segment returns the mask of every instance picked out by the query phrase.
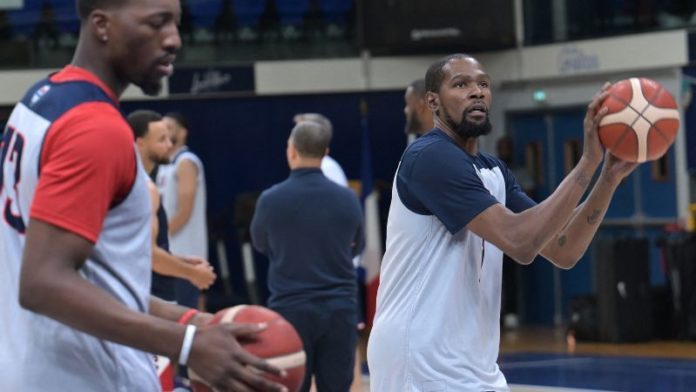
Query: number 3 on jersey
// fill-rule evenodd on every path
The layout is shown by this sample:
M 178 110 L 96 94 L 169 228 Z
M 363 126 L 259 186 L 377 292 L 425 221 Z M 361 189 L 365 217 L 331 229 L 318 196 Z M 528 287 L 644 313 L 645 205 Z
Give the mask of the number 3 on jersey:
M 4 221 L 20 233 L 25 233 L 26 228 L 21 215 L 13 213 L 13 200 L 9 192 L 14 191 L 15 197 L 21 177 L 21 164 L 22 154 L 24 147 L 24 136 L 9 125 L 5 131 L 0 144 L 0 196 L 5 195 L 5 200 L 4 205 L 0 205 Z M 14 205 L 15 211 L 17 206 Z

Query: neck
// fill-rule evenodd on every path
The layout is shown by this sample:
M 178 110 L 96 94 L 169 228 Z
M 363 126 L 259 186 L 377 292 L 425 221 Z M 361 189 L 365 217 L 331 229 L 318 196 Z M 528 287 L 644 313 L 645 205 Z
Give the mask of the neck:
M 291 164 L 291 170 L 302 169 L 307 169 L 314 168 L 318 169 L 321 167 L 321 163 L 322 159 L 312 158 L 300 158 Z
M 112 67 L 108 63 L 108 58 L 105 56 L 100 47 L 95 47 L 100 43 L 91 44 L 86 36 L 89 32 L 85 31 L 81 35 L 71 63 L 71 65 L 86 69 L 102 81 L 117 97 L 121 96 L 129 84 L 127 81 L 118 78 Z
M 155 167 L 155 163 L 152 160 L 148 159 L 141 154 L 143 167 L 146 173 L 149 175 L 151 174 Z
M 476 155 L 478 152 L 478 139 L 473 137 L 464 139 L 456 132 L 445 122 L 438 117 L 436 117 L 434 121 L 434 126 L 440 129 L 452 139 L 458 146 L 471 155 Z
M 173 159 L 176 154 L 180 152 L 185 146 L 184 144 L 178 144 L 173 147 L 171 151 L 172 151 L 169 157 L 169 158 Z

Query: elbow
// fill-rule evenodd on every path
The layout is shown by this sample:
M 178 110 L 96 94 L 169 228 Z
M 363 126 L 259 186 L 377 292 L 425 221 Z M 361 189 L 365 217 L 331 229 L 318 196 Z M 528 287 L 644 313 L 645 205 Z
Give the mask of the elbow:
M 41 313 L 45 306 L 47 296 L 44 295 L 44 291 L 40 285 L 23 278 L 20 283 L 19 296 L 19 303 L 21 307 L 32 312 Z
M 582 255 L 578 256 L 572 255 L 565 255 L 560 257 L 554 258 L 553 263 L 559 268 L 566 270 L 572 269 L 577 264 L 580 259 Z
M 517 263 L 523 265 L 527 265 L 531 264 L 534 260 L 537 254 L 529 252 L 524 252 L 526 253 L 519 253 L 515 255 L 511 255 L 510 257 L 514 259 Z
M 515 260 L 518 263 L 522 265 L 528 265 L 532 263 L 538 254 L 538 250 L 534 249 L 531 246 L 517 245 L 511 248 L 510 251 L 505 252 L 508 256 Z

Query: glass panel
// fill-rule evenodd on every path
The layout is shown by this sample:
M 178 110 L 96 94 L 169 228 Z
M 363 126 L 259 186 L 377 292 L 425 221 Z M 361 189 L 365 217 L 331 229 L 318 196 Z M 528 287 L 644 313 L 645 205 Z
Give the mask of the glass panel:
M 524 0 L 525 45 L 533 45 L 627 34 L 679 28 L 696 25 L 696 2 L 691 0 Z
M 180 31 L 184 45 L 176 64 L 208 64 L 218 62 L 251 62 L 261 60 L 349 57 L 356 57 L 359 53 L 356 37 L 356 0 L 182 0 L 182 16 Z M 0 68 L 49 67 L 59 67 L 70 61 L 77 41 L 80 25 L 75 9 L 75 0 L 24 0 L 19 7 L 4 9 L 0 6 L 0 62 Z

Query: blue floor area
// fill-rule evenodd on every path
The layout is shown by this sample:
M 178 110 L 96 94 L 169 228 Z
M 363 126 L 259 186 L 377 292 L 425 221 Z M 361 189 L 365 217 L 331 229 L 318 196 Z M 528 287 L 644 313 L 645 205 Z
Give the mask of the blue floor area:
M 696 391 L 696 361 L 690 360 L 604 356 L 548 354 L 505 354 L 500 357 L 499 364 L 509 383 L 531 385 L 573 388 L 593 389 L 605 391 L 645 392 L 679 392 Z

